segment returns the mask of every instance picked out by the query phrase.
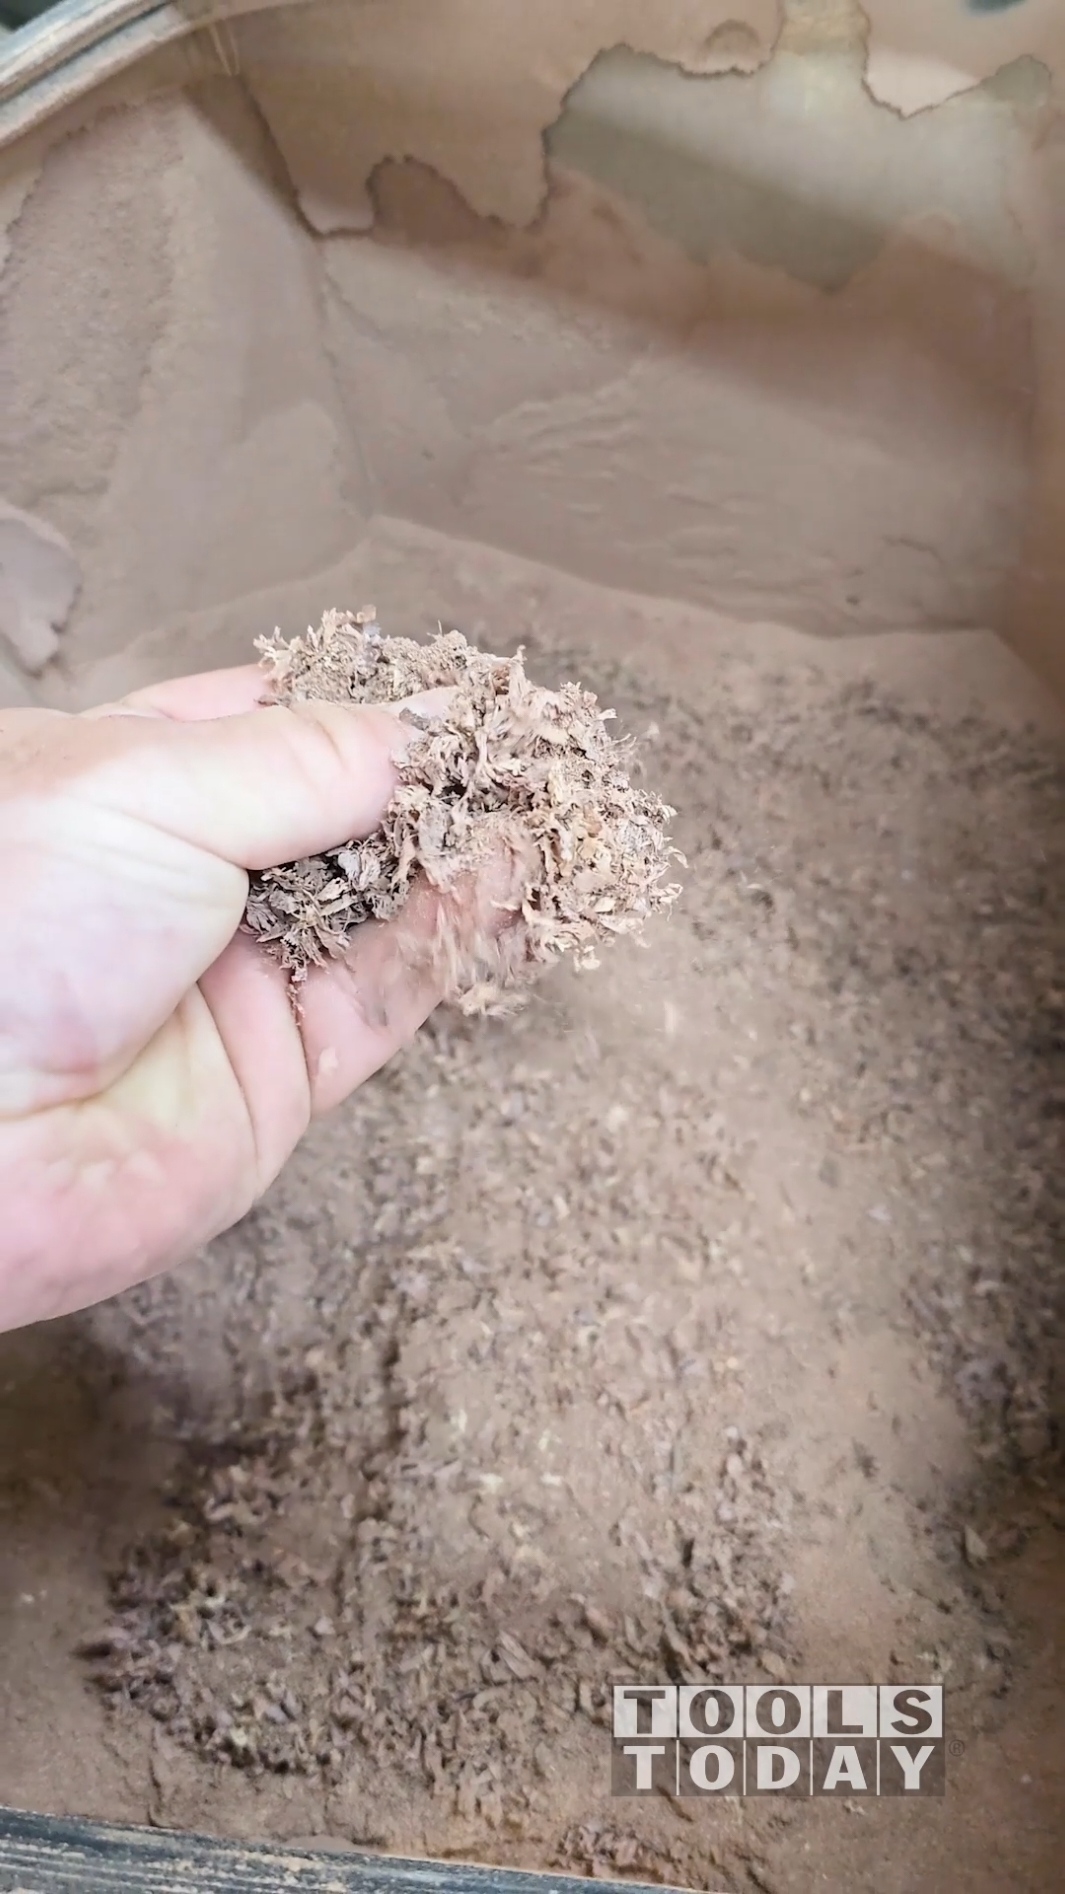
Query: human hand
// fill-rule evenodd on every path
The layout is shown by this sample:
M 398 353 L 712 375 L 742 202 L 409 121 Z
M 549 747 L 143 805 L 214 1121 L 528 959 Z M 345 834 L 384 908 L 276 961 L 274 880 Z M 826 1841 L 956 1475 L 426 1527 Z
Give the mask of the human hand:
M 414 732 L 390 710 L 335 706 L 261 707 L 262 673 L 251 667 L 175 681 L 79 716 L 41 710 L 0 711 L 0 1330 L 83 1307 L 168 1268 L 242 1216 L 277 1173 L 312 1118 L 345 1098 L 411 1037 L 440 997 L 432 975 L 399 964 L 394 924 L 362 926 L 346 957 L 308 974 L 297 1019 L 283 972 L 240 927 L 250 871 L 288 862 L 373 832 L 396 786 L 394 761 Z M 403 914 L 404 932 L 433 933 L 436 897 L 417 889 Z

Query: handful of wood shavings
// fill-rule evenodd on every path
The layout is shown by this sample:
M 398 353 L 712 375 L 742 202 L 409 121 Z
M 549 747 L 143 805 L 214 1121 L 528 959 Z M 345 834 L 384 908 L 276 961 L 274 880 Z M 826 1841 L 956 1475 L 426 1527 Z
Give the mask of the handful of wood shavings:
M 468 1012 L 508 1011 L 539 971 L 567 954 L 580 969 L 597 966 L 596 947 L 609 936 L 638 934 L 649 917 L 672 906 L 680 887 L 664 880 L 671 862 L 682 859 L 666 833 L 673 810 L 630 779 L 625 767 L 634 745 L 609 733 L 610 712 L 576 682 L 548 691 L 527 679 L 521 652 L 506 660 L 477 651 L 457 630 L 443 631 L 425 644 L 383 635 L 372 608 L 354 614 L 332 610 L 302 638 L 257 640 L 266 676 L 266 700 L 288 705 L 312 700 L 383 706 L 446 686 L 450 693 L 439 715 L 409 713 L 419 732 L 398 765 L 400 784 L 375 834 L 252 877 L 244 924 L 300 983 L 310 968 L 343 953 L 362 922 L 400 917 L 416 882 L 428 883 L 438 896 L 431 940 L 415 929 L 401 947 L 410 964 L 431 965 L 449 1000 Z

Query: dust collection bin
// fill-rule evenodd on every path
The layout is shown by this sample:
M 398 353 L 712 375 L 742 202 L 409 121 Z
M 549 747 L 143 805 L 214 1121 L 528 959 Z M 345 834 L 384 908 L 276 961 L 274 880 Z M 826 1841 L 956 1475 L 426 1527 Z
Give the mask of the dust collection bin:
M 76 711 L 169 676 L 249 661 L 257 638 L 373 599 L 385 630 L 421 637 L 442 623 L 617 704 L 651 782 L 676 806 L 685 892 L 640 955 L 622 942 L 594 974 L 559 969 L 511 1021 L 437 1017 L 402 1058 L 312 1132 L 259 1207 L 186 1269 L 87 1314 L 0 1338 L 0 1888 L 491 1886 L 524 1894 L 528 1872 L 721 1890 L 1058 1887 L 1062 1672 L 1061 1297 L 1064 1231 L 1061 712 L 1065 681 L 1065 13 L 1059 0 L 164 0 L 4 1 L 0 60 L 0 706 Z M 899 1764 L 898 1692 L 936 1701 L 924 1777 Z M 639 1684 L 666 1693 L 633 1732 L 611 1693 Z M 688 1724 L 684 1686 L 716 1686 L 711 1722 Z

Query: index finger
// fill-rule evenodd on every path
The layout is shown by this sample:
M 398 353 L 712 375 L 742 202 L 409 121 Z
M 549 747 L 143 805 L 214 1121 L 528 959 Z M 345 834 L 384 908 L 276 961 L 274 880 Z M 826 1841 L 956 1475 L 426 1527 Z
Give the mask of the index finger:
M 264 700 L 268 679 L 259 665 L 249 664 L 170 680 L 130 693 L 115 703 L 102 707 L 94 715 L 111 714 L 120 710 L 178 721 L 207 721 L 242 714 L 259 707 Z
M 273 702 L 266 693 L 267 678 L 258 665 L 246 665 L 174 679 L 129 694 L 113 703 L 84 714 L 99 717 L 122 711 L 180 722 L 210 721 L 243 714 Z M 406 710 L 431 716 L 444 714 L 452 692 L 446 685 L 417 693 L 407 698 L 376 706 L 399 714 Z

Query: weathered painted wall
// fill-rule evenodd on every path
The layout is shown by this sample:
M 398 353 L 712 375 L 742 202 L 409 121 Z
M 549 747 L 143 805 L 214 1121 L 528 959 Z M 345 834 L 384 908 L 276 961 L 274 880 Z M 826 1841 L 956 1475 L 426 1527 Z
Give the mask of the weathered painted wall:
M 380 160 L 414 158 L 451 181 L 474 212 L 520 226 L 541 210 L 548 189 L 543 137 L 555 121 L 565 95 L 604 47 L 621 44 L 676 62 L 689 72 L 713 73 L 757 64 L 769 54 L 781 24 L 776 0 L 585 0 L 541 0 L 534 6 L 508 0 L 365 0 L 354 12 L 343 0 L 313 0 L 309 6 L 243 18 L 232 28 L 242 70 L 278 141 L 306 215 L 321 230 L 364 228 L 373 219 L 367 185 Z
M 1018 58 L 1032 58 L 1060 71 L 1065 57 L 1065 11 L 1056 0 L 932 0 L 862 0 L 869 27 L 866 79 L 873 97 L 907 115 L 935 106 L 991 77 Z
M 0 284 L 0 391 L 10 422 L 0 446 L 0 495 L 65 532 L 84 569 L 64 648 L 76 665 L 94 664 L 145 629 L 173 624 L 176 651 L 205 624 L 235 641 L 275 597 L 313 596 L 315 575 L 341 562 L 376 511 L 503 547 L 595 579 L 826 634 L 987 624 L 1016 633 L 1053 665 L 1064 580 L 1049 557 L 1061 524 L 1065 398 L 1058 369 L 1065 298 L 1051 247 L 1061 200 L 1053 74 L 1065 56 L 1065 9 L 1031 0 L 994 12 L 969 0 L 788 0 L 542 0 L 315 0 L 238 18 L 139 67 L 0 154 L 0 216 L 8 253 Z

